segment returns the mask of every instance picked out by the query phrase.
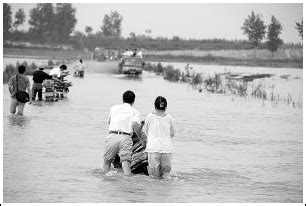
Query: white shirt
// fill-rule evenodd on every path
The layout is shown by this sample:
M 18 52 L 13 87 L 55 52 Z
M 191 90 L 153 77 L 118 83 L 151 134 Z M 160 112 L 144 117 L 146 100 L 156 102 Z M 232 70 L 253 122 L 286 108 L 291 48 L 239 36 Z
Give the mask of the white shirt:
M 49 75 L 51 76 L 56 75 L 58 77 L 62 76 L 61 75 L 61 71 L 59 67 L 57 67 L 53 68 L 53 69 L 49 71 Z
M 174 121 L 173 117 L 169 114 L 163 117 L 150 113 L 147 117 L 145 121 L 145 123 L 143 127 L 143 130 L 147 136 L 147 139 L 146 152 L 170 153 L 173 153 L 174 150 L 171 141 L 171 129 L 174 135 L 175 132 Z
M 130 50 L 126 52 L 127 56 L 132 56 L 133 55 L 133 51 L 130 51 Z
M 109 126 L 109 131 L 120 131 L 128 133 L 132 133 L 133 132 L 132 123 L 135 122 L 141 124 L 140 117 L 140 113 L 128 103 L 124 103 L 120 105 L 115 105 L 111 107 L 108 120 Z
M 138 55 L 141 59 L 142 57 L 142 51 L 138 51 L 140 52 L 137 52 L 137 57 Z
M 80 62 L 78 62 L 75 67 L 75 70 L 78 71 L 84 71 L 85 69 L 85 64 Z

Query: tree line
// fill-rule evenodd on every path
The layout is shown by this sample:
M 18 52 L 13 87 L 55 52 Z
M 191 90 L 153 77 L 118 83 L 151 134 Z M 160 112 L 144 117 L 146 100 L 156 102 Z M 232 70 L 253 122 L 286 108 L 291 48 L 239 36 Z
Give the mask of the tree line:
M 18 30 L 18 26 L 21 26 L 25 21 L 25 15 L 23 10 L 21 9 L 18 10 L 15 15 L 15 21 L 12 25 L 12 16 L 11 8 L 9 4 L 4 3 L 4 39 L 9 39 L 11 35 L 18 34 L 22 33 L 34 39 L 38 42 L 44 43 L 45 42 L 51 42 L 64 43 L 70 39 L 70 35 L 73 31 L 77 21 L 75 17 L 76 9 L 72 7 L 72 5 L 68 3 L 58 3 L 54 6 L 50 3 L 41 3 L 37 4 L 35 8 L 31 9 L 29 16 L 30 18 L 28 22 L 30 26 L 29 30 L 27 32 Z
M 39 42 L 44 42 L 65 43 L 69 42 L 74 35 L 74 31 L 77 20 L 75 16 L 76 14 L 76 9 L 72 7 L 72 4 L 68 3 L 56 3 L 55 6 L 51 3 L 40 3 L 36 4 L 36 7 L 30 10 L 29 18 L 30 18 L 28 22 L 30 27 L 28 31 L 22 31 L 17 28 L 25 23 L 26 16 L 23 9 L 19 9 L 15 14 L 15 20 L 16 21 L 12 22 L 12 13 L 10 4 L 4 3 L 3 22 L 4 39 L 10 39 L 11 35 L 22 33 L 27 35 Z M 110 36 L 119 37 L 121 36 L 121 27 L 122 17 L 117 11 L 113 11 L 109 14 L 104 15 L 103 24 L 101 27 L 101 32 L 97 32 L 98 36 L 102 36 L 106 37 Z M 85 29 L 88 33 L 92 32 L 92 28 L 88 25 Z
M 254 46 L 254 58 L 255 56 L 255 51 L 258 46 L 263 39 L 264 39 L 267 33 L 266 40 L 267 49 L 272 52 L 273 57 L 275 55 L 274 54 L 277 50 L 282 43 L 283 45 L 283 41 L 279 36 L 283 28 L 282 24 L 278 21 L 274 15 L 272 15 L 270 24 L 267 26 L 264 23 L 260 14 L 256 14 L 252 11 L 250 15 L 246 18 L 242 27 L 240 28 L 242 29 L 244 34 L 246 34 L 248 38 L 250 43 Z M 302 39 L 303 37 L 303 21 L 300 22 L 302 23 L 296 22 L 296 28 L 298 31 Z M 266 32 L 267 27 L 268 29 Z
M 77 21 L 76 17 L 76 9 L 69 3 L 59 3 L 55 4 L 49 3 L 42 3 L 36 4 L 36 7 L 30 10 L 28 23 L 30 27 L 28 31 L 24 31 L 19 28 L 25 23 L 26 16 L 23 9 L 19 9 L 14 16 L 16 21 L 12 21 L 12 13 L 10 4 L 3 3 L 3 28 L 4 40 L 13 40 L 26 41 L 49 44 L 55 43 L 60 44 L 72 44 L 75 48 L 80 49 L 86 48 L 91 50 L 95 47 L 99 46 L 109 48 L 120 48 L 124 47 L 163 50 L 191 50 L 196 49 L 200 50 L 243 49 L 254 49 L 254 57 L 255 55 L 255 50 L 259 48 L 267 48 L 274 54 L 283 43 L 282 39 L 279 37 L 283 28 L 282 24 L 272 15 L 270 24 L 266 26 L 260 15 L 253 12 L 246 18 L 241 28 L 243 32 L 248 37 L 248 41 L 240 40 L 236 41 L 232 41 L 221 39 L 199 40 L 191 39 L 188 40 L 175 36 L 171 39 L 161 37 L 153 38 L 149 35 L 153 32 L 149 28 L 144 32 L 147 34 L 136 34 L 132 31 L 129 37 L 125 38 L 121 37 L 122 29 L 122 25 L 123 17 L 116 11 L 112 11 L 108 14 L 105 14 L 99 31 L 94 33 L 92 27 L 88 25 L 85 28 L 85 33 L 79 31 L 75 31 L 75 26 Z M 296 28 L 302 39 L 303 37 L 303 21 L 296 23 Z M 265 42 L 262 41 L 266 38 Z

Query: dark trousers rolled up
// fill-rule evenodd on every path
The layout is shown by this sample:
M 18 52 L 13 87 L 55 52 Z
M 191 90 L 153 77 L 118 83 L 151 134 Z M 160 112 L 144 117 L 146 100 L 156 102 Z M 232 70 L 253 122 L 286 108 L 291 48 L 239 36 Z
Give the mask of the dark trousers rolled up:
M 40 83 L 34 83 L 32 89 L 32 100 L 35 100 L 36 96 L 37 92 L 38 94 L 38 100 L 41 101 L 42 101 L 42 84 Z

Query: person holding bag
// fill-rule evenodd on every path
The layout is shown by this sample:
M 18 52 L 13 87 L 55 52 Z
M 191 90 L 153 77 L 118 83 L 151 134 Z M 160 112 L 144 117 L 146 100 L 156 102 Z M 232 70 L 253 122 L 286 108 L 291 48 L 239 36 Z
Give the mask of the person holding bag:
M 25 103 L 29 101 L 29 104 L 33 103 L 30 97 L 31 95 L 30 83 L 29 78 L 25 76 L 26 67 L 22 65 L 18 67 L 18 73 L 10 78 L 8 84 L 9 91 L 11 95 L 10 113 L 14 114 L 16 113 L 16 108 L 18 107 L 17 115 L 23 115 L 23 111 L 24 109 Z M 27 89 L 28 93 L 26 91 Z

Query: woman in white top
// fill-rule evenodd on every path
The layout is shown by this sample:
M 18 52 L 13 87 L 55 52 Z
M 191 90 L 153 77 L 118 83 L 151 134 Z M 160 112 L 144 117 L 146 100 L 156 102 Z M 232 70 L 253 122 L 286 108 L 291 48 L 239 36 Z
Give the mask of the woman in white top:
M 166 177 L 170 173 L 171 169 L 171 164 L 172 154 L 174 150 L 171 143 L 171 138 L 174 136 L 175 130 L 173 117 L 169 114 L 166 114 L 165 111 L 167 107 L 167 101 L 163 96 L 158 96 L 155 101 L 155 112 L 148 114 L 144 125 L 143 130 L 147 137 L 147 141 L 146 150 L 145 150 L 148 154 L 148 172 L 150 176 L 161 177 Z

